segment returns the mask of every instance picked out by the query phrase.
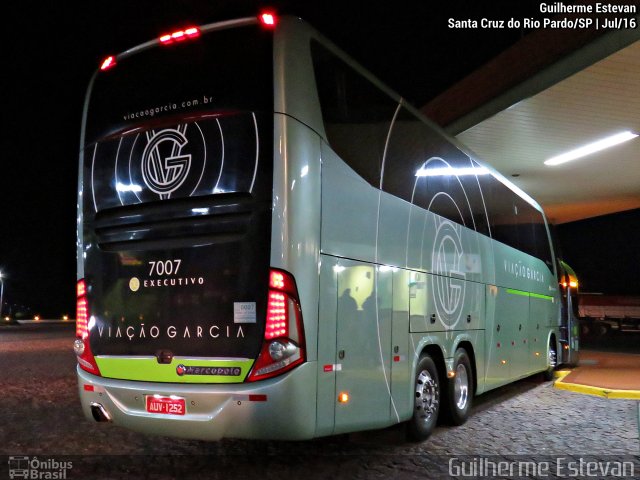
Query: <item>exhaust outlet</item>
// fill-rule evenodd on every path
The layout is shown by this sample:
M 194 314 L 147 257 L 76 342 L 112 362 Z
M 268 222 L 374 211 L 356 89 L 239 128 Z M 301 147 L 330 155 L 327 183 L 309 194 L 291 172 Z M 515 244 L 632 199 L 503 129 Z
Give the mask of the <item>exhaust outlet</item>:
M 112 420 L 110 414 L 106 410 L 103 405 L 98 403 L 92 402 L 90 406 L 91 406 L 91 412 L 94 419 L 98 422 L 109 422 Z

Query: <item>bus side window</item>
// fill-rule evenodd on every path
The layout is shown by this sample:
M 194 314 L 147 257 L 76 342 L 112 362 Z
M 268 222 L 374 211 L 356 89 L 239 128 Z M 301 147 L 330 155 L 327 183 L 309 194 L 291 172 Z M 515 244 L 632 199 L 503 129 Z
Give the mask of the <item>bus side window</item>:
M 398 115 L 393 126 L 385 160 L 382 189 L 387 192 L 459 224 L 488 235 L 488 227 L 480 192 L 471 161 L 465 154 L 440 136 L 437 132 L 407 109 L 403 108 Z
M 515 193 L 491 175 L 478 176 L 486 205 L 489 217 L 492 238 L 498 241 L 514 248 L 518 248 L 518 225 L 516 205 L 514 203 L 516 197 Z
M 377 189 L 380 185 L 380 173 L 385 144 L 392 118 L 397 107 L 397 102 L 371 82 L 317 42 L 311 41 L 311 51 L 317 88 L 327 140 L 332 149 L 359 175 Z
M 542 260 L 553 270 L 549 240 L 542 213 L 536 209 L 497 179 L 490 175 L 478 176 L 481 185 L 483 196 L 487 206 L 491 229 L 491 235 L 494 239 Z

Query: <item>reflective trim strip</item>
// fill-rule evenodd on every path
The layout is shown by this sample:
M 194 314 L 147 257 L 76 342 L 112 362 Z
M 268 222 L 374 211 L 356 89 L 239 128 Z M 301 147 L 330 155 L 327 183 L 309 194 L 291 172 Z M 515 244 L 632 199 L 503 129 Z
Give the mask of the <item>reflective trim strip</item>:
M 542 299 L 552 301 L 553 303 L 554 297 L 546 295 L 533 293 L 530 293 L 530 297 Z
M 232 396 L 232 400 L 240 402 L 244 401 L 259 402 L 264 402 L 268 399 L 267 395 L 263 394 L 237 394 Z
M 506 292 L 510 294 L 516 295 L 527 296 L 528 298 L 529 294 L 528 292 L 514 289 L 506 289 Z
M 103 377 L 116 379 L 157 382 L 215 384 L 228 383 L 242 383 L 253 365 L 254 360 L 248 359 L 216 359 L 206 358 L 202 359 L 174 357 L 170 364 L 158 364 L 156 357 L 128 357 L 106 356 L 96 356 L 95 360 Z M 218 375 L 204 374 L 200 375 L 192 374 L 178 375 L 176 369 L 180 365 L 188 367 L 223 368 L 240 368 L 240 375 Z
M 513 289 L 506 289 L 506 292 L 510 294 L 518 295 L 536 298 L 552 301 L 554 300 L 554 297 L 546 295 L 534 293 Z
M 341 371 L 342 369 L 342 365 L 340 364 L 327 364 L 329 365 L 324 365 L 323 370 L 326 374 L 326 372 Z

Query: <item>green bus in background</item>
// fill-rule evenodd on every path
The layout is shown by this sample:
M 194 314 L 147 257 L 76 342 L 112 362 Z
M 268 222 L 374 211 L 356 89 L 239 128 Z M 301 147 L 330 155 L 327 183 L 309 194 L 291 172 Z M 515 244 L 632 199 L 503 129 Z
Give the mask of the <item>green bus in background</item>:
M 447 135 L 301 19 L 264 14 L 257 18 L 246 18 L 172 32 L 106 60 L 92 80 L 86 98 L 81 139 L 78 209 L 78 305 L 76 350 L 81 404 L 86 416 L 143 432 L 198 439 L 243 438 L 304 439 L 406 423 L 411 439 L 427 439 L 439 418 L 458 425 L 467 419 L 474 396 L 537 372 L 551 372 L 557 363 L 561 306 L 553 247 L 543 211 L 535 201 Z

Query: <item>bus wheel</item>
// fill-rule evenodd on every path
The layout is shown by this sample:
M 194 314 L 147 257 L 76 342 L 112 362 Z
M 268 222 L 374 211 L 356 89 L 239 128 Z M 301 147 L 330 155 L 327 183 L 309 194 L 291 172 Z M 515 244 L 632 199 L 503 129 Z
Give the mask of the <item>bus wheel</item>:
M 596 322 L 595 329 L 598 336 L 603 337 L 609 335 L 611 329 L 609 325 L 601 322 L 597 323 Z
M 544 380 L 549 381 L 554 378 L 554 372 L 557 365 L 557 352 L 556 347 L 554 341 L 550 341 L 547 358 L 547 370 L 545 370 L 543 376 L 544 376 Z
M 454 425 L 462 425 L 467 419 L 469 415 L 473 396 L 473 371 L 471 367 L 470 359 L 465 349 L 460 348 L 456 350 L 454 357 L 454 368 L 455 376 L 447 382 L 447 391 L 446 400 L 444 404 L 444 412 L 447 423 Z
M 415 396 L 413 417 L 407 422 L 407 434 L 409 439 L 415 441 L 422 441 L 429 437 L 436 425 L 440 406 L 440 383 L 437 369 L 433 360 L 430 356 L 426 355 L 420 358 L 417 365 L 415 381 L 414 386 Z

